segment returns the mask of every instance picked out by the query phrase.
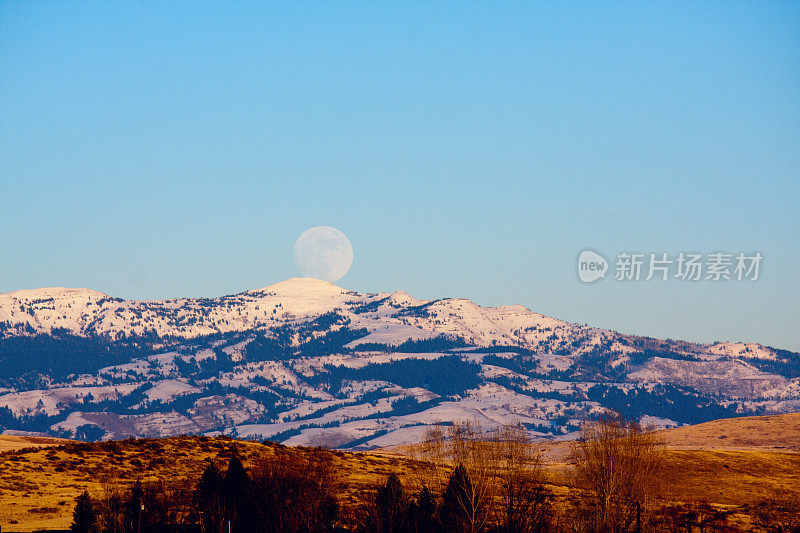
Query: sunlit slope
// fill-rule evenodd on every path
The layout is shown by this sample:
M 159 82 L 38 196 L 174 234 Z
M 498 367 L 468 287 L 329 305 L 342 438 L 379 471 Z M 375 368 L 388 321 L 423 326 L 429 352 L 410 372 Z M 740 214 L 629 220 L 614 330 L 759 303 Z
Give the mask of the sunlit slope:
M 659 436 L 669 447 L 680 448 L 743 449 L 783 450 L 787 451 L 800 452 L 800 412 L 781 415 L 745 417 L 716 420 L 696 425 L 660 431 Z

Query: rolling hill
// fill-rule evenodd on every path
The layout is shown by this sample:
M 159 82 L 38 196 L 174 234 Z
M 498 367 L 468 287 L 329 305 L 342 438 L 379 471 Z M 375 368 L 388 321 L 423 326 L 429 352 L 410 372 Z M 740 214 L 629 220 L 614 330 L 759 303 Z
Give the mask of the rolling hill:
M 212 462 L 223 465 L 233 456 L 241 458 L 246 468 L 251 469 L 282 454 L 301 458 L 321 454 L 332 462 L 340 504 L 346 509 L 355 509 L 393 472 L 409 487 L 414 487 L 419 462 L 397 451 L 347 452 L 244 441 L 223 437 L 182 436 L 157 439 L 131 439 L 99 443 L 62 442 L 43 447 L 28 447 L 0 452 L 0 521 L 3 531 L 33 531 L 39 529 L 64 529 L 70 524 L 75 498 L 86 489 L 97 499 L 112 488 L 124 489 L 136 482 L 171 482 L 197 479 L 205 467 Z M 728 524 L 736 530 L 749 530 L 754 507 L 766 499 L 778 497 L 800 502 L 800 454 L 780 448 L 797 439 L 797 416 L 783 415 L 714 421 L 692 428 L 680 428 L 659 432 L 660 439 L 665 443 L 663 483 L 658 493 L 658 505 L 665 506 L 703 501 L 728 514 Z M 570 442 L 540 443 L 548 486 L 558 501 L 564 503 L 574 490 L 568 478 Z M 759 435 L 748 450 L 731 449 L 721 435 Z M 680 442 L 688 436 L 690 444 L 683 446 Z M 699 436 L 687 435 L 687 430 Z

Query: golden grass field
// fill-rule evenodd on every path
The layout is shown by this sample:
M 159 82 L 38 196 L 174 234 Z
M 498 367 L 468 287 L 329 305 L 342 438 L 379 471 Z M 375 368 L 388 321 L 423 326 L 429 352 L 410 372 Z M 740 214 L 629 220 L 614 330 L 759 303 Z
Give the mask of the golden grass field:
M 95 495 L 102 494 L 104 483 L 109 482 L 125 487 L 139 479 L 143 482 L 184 478 L 197 479 L 209 462 L 218 459 L 223 461 L 236 454 L 248 468 L 279 450 L 292 454 L 308 453 L 308 449 L 241 441 L 225 438 L 187 437 L 157 439 L 131 439 L 114 443 L 92 444 L 75 443 L 62 447 L 22 448 L 0 454 L 0 525 L 3 531 L 33 531 L 41 529 L 65 529 L 70 525 L 75 498 L 85 490 Z M 403 477 L 409 476 L 414 462 L 401 457 L 331 451 L 323 451 L 330 456 L 344 489 L 339 498 L 343 505 L 357 503 L 376 481 L 383 479 L 393 472 Z
M 47 447 L 71 442 L 69 440 L 45 437 L 18 436 L 0 435 L 0 453 L 11 450 L 30 447 Z
M 241 441 L 226 438 L 180 437 L 157 439 L 131 439 L 114 443 L 83 444 L 73 443 L 61 446 L 65 441 L 24 437 L 0 437 L 0 525 L 3 531 L 33 531 L 41 529 L 64 529 L 69 526 L 75 499 L 84 490 L 99 496 L 106 481 L 125 487 L 139 478 L 144 482 L 191 477 L 196 479 L 211 460 L 224 460 L 236 453 L 247 467 L 274 453 L 306 454 L 310 449 Z M 800 496 L 800 414 L 720 420 L 694 426 L 658 432 L 666 446 L 664 483 L 660 490 L 660 499 L 666 504 L 705 500 L 718 506 L 733 509 L 778 494 Z M 405 483 L 413 485 L 416 462 L 395 449 L 360 453 L 328 451 L 342 488 L 340 499 L 344 506 L 359 503 L 366 493 L 392 473 L 397 473 Z M 562 496 L 570 492 L 566 472 L 569 467 L 570 442 L 544 443 L 540 446 L 552 491 Z M 746 527 L 747 516 L 733 517 L 742 527 Z
M 800 412 L 775 416 L 758 416 L 716 420 L 696 425 L 662 431 L 658 433 L 665 444 L 671 447 L 690 449 L 725 449 L 748 450 L 766 450 L 800 452 Z

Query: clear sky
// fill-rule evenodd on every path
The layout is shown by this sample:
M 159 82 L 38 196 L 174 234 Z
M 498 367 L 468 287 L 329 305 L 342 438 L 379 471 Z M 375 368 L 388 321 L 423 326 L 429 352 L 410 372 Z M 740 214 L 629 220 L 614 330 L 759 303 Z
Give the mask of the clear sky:
M 637 334 L 705 341 L 736 338 L 800 351 L 800 2 L 517 3 L 366 3 L 0 2 L 0 291 L 47 286 L 86 287 L 133 299 L 223 295 L 267 285 L 298 274 L 292 260 L 293 241 L 311 225 L 332 225 L 348 235 L 356 252 L 352 269 L 338 284 L 358 291 L 391 291 L 401 288 L 420 298 L 467 297 L 483 305 L 519 304 L 558 318 Z M 761 252 L 765 259 L 757 282 L 617 282 L 610 278 L 585 286 L 576 275 L 576 255 L 585 248 L 596 249 L 613 261 L 618 252 Z

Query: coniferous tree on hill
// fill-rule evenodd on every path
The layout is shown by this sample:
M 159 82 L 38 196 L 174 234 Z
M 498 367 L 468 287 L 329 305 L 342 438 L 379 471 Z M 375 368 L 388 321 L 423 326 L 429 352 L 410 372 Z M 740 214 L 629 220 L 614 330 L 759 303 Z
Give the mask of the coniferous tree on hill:
M 440 531 L 441 529 L 436 516 L 436 512 L 437 508 L 436 499 L 426 485 L 417 495 L 416 502 L 414 508 L 414 519 L 415 531 L 422 533 L 432 533 Z
M 213 462 L 204 471 L 200 478 L 195 495 L 195 504 L 203 530 L 210 533 L 220 533 L 226 530 L 224 525 L 226 520 L 225 505 L 222 489 L 222 483 L 223 475 Z
M 401 483 L 397 475 L 393 473 L 388 478 L 384 487 L 380 487 L 376 498 L 376 502 L 379 513 L 379 519 L 383 527 L 379 530 L 389 533 L 401 533 L 405 531 L 408 525 L 408 517 L 409 503 Z
M 73 514 L 73 521 L 70 530 L 76 533 L 91 533 L 96 531 L 95 527 L 97 519 L 92 499 L 87 490 L 85 491 L 77 498 L 75 508 Z
M 231 531 L 257 531 L 258 527 L 256 522 L 251 485 L 251 480 L 240 459 L 234 456 L 230 459 L 227 470 L 222 481 L 221 486 L 227 514 L 227 519 L 230 524 Z
M 441 512 L 442 524 L 446 531 L 451 531 L 455 533 L 476 533 L 483 530 L 486 522 L 486 509 L 477 493 L 469 474 L 464 466 L 459 464 L 455 469 L 450 477 L 442 497 Z
M 363 531 L 370 533 L 406 533 L 412 531 L 412 503 L 405 493 L 401 482 L 396 474 L 392 473 L 387 479 L 383 486 L 379 486 L 374 496 L 365 507 Z

